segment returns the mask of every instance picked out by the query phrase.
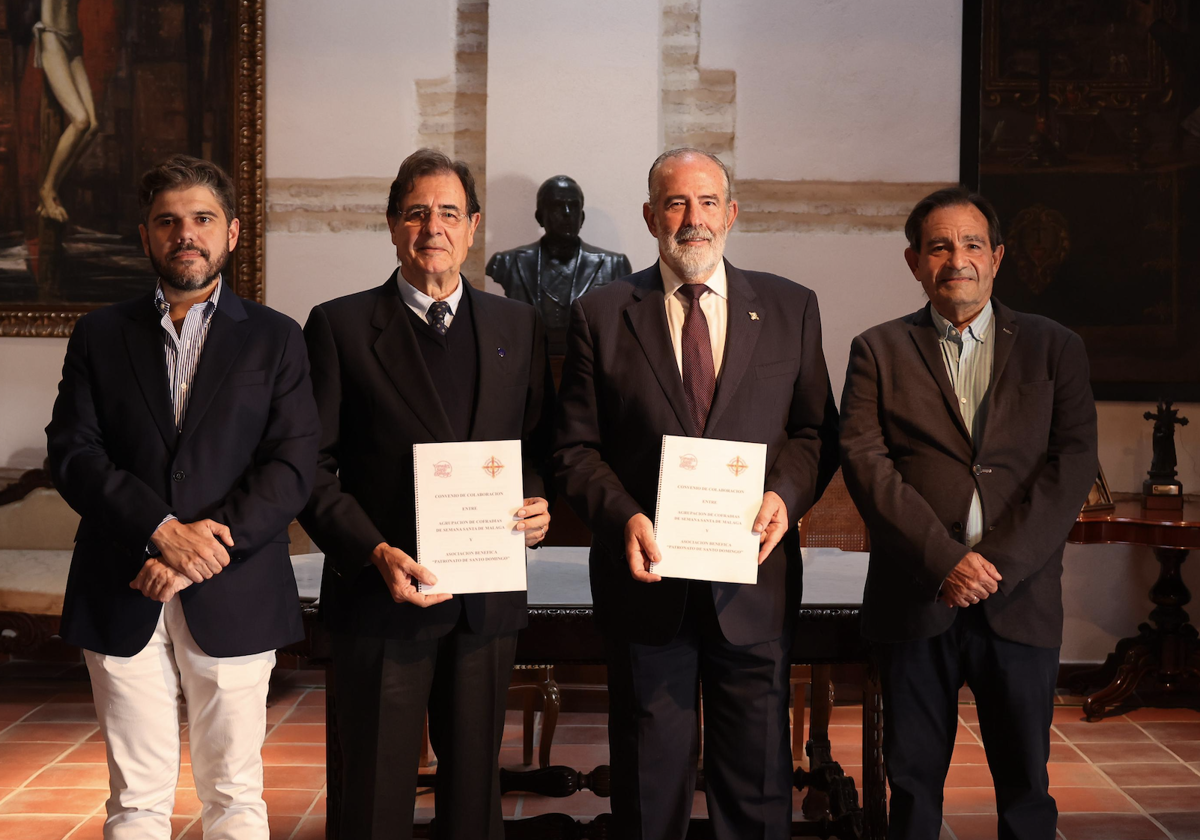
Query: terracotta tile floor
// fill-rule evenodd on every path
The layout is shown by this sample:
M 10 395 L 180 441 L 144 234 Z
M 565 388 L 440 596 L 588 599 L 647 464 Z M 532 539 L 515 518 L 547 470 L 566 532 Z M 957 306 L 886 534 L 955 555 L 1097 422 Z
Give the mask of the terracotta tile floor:
M 1063 697 L 1055 716 L 1050 779 L 1060 812 L 1059 837 L 1065 840 L 1200 840 L 1200 710 L 1141 709 L 1097 723 L 1083 722 L 1077 698 Z M 88 840 L 101 837 L 107 778 L 103 745 L 99 738 L 86 672 L 81 666 L 50 663 L 11 662 L 0 666 L 0 837 L 27 840 Z M 268 731 L 264 751 L 266 791 L 272 838 L 294 840 L 323 838 L 325 824 L 324 731 L 324 678 L 318 671 L 277 671 L 268 707 Z M 994 800 L 973 704 L 964 692 L 958 738 L 945 795 L 944 840 L 978 840 L 995 837 Z M 562 714 L 551 760 L 586 771 L 607 762 L 603 714 Z M 517 794 L 505 796 L 504 814 L 517 817 L 560 811 L 585 819 L 608 810 L 607 801 L 586 791 L 564 800 Z M 860 710 L 855 705 L 835 708 L 830 732 L 834 753 L 850 776 L 861 780 Z M 173 823 L 176 838 L 200 838 L 199 809 L 185 748 Z M 502 755 L 504 766 L 521 766 L 521 715 L 510 711 Z M 418 797 L 417 820 L 428 820 L 433 815 L 433 794 L 427 790 Z M 696 796 L 696 815 L 705 813 L 703 796 Z M 795 793 L 797 811 L 804 794 Z

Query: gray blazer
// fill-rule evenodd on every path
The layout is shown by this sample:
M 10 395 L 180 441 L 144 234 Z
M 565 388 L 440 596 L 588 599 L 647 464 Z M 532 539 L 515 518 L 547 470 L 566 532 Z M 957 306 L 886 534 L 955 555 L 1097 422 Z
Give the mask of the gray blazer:
M 872 546 L 863 610 L 863 635 L 875 641 L 900 641 L 935 636 L 950 627 L 957 613 L 936 599 L 941 583 L 967 552 L 962 540 L 973 491 L 978 486 L 984 513 L 984 537 L 974 550 L 994 564 L 1003 576 L 999 591 L 982 603 L 986 618 L 996 634 L 1013 641 L 1043 647 L 1059 647 L 1062 634 L 1061 576 L 1064 541 L 1098 472 L 1096 415 L 1083 342 L 1074 332 L 1042 316 L 1014 312 L 993 299 L 995 318 L 995 357 L 986 424 L 979 440 L 972 444 L 945 371 L 929 307 L 873 328 L 853 340 L 841 409 L 842 464 L 847 486 L 871 532 Z

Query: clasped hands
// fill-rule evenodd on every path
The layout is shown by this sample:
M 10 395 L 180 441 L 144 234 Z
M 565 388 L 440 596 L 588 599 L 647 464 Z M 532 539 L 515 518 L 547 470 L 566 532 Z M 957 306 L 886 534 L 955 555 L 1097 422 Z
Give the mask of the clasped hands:
M 370 559 L 379 571 L 394 601 L 398 603 L 408 602 L 423 608 L 446 601 L 453 597 L 451 593 L 423 594 L 417 588 L 417 584 L 434 585 L 438 578 L 426 567 L 422 566 L 406 553 L 382 541 L 372 551 Z M 547 500 L 539 497 L 523 499 L 523 507 L 517 511 L 515 530 L 524 533 L 525 544 L 528 548 L 541 541 L 548 531 L 550 519 Z
M 994 565 L 977 552 L 969 551 L 951 571 L 941 586 L 938 597 L 948 608 L 955 606 L 965 608 L 984 600 L 998 590 L 998 584 L 1003 578 Z
M 661 560 L 661 554 L 654 537 L 653 522 L 644 514 L 638 513 L 629 519 L 624 530 L 625 553 L 631 575 L 638 581 L 648 583 L 660 581 L 661 577 L 651 571 L 652 565 Z M 762 504 L 752 527 L 753 533 L 759 536 L 760 548 L 757 561 L 760 566 L 774 549 L 788 529 L 788 519 L 786 505 L 778 494 L 768 490 L 763 496 Z
M 146 559 L 136 578 L 128 585 L 147 597 L 165 604 L 186 587 L 209 579 L 226 567 L 230 560 L 227 549 L 234 547 L 230 529 L 222 523 L 207 519 L 185 524 L 172 518 L 158 527 L 150 539 L 159 550 L 160 556 Z

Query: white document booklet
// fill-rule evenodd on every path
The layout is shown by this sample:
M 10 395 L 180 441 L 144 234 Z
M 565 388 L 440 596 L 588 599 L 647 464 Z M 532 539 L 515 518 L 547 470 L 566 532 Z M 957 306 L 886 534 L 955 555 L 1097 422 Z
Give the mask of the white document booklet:
M 764 494 L 766 444 L 663 435 L 659 487 L 654 534 L 663 558 L 651 570 L 662 577 L 756 584 L 759 538 L 751 531 Z
M 420 585 L 421 592 L 458 594 L 526 590 L 526 555 L 523 532 L 516 531 L 516 512 L 524 505 L 520 440 L 414 444 L 414 471 L 417 523 L 417 561 L 431 570 L 438 578 L 437 585 Z

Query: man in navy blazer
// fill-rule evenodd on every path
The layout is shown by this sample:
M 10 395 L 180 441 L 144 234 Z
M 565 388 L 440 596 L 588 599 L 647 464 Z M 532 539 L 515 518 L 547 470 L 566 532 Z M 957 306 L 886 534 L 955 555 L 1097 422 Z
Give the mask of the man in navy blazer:
M 168 838 L 180 757 L 179 698 L 186 700 L 192 765 L 206 837 L 268 838 L 260 747 L 265 734 L 265 700 L 275 649 L 303 638 L 297 588 L 288 554 L 287 527 L 308 497 L 315 469 L 319 425 L 302 334 L 294 320 L 237 296 L 220 275 L 239 236 L 232 181 L 215 164 L 179 155 L 148 171 L 141 182 L 142 241 L 160 280 L 153 292 L 82 316 L 72 334 L 47 436 L 53 479 L 63 497 L 81 516 L 65 597 L 61 632 L 65 641 L 84 648 L 110 768 L 106 838 Z
M 596 616 L 607 640 L 614 836 L 647 840 L 681 840 L 687 832 L 697 773 L 697 687 L 702 685 L 704 704 L 704 764 L 709 815 L 717 838 L 790 838 L 792 767 L 788 735 L 788 655 L 802 586 L 797 522 L 817 500 L 836 467 L 836 412 L 822 350 L 819 310 L 813 292 L 782 277 L 736 269 L 721 258 L 727 233 L 737 215 L 728 173 L 718 158 L 695 149 L 677 149 L 661 155 L 651 168 L 644 220 L 659 243 L 659 263 L 582 297 L 573 308 L 561 393 L 554 463 L 557 478 L 568 499 L 593 532 L 590 573 Z M 765 495 L 754 527 L 761 540 L 757 585 L 745 585 L 658 578 L 650 569 L 660 555 L 652 532 L 663 434 L 766 443 Z

